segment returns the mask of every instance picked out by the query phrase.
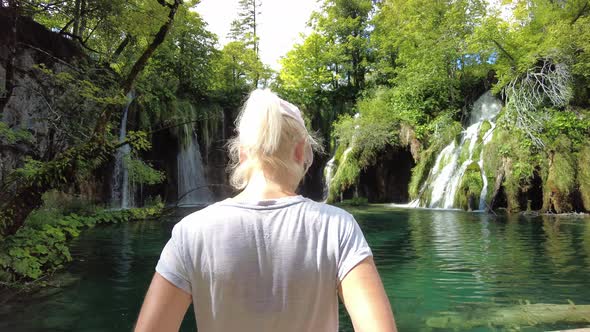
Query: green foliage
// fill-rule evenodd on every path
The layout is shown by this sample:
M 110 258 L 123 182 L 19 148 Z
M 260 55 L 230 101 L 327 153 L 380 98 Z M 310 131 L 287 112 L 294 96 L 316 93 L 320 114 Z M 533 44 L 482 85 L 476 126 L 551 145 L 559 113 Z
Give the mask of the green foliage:
M 454 206 L 459 207 L 465 210 L 479 209 L 479 199 L 483 186 L 483 181 L 480 168 L 476 162 L 473 162 L 467 166 L 456 193 Z
M 328 42 L 328 38 L 317 32 L 313 32 L 300 44 L 295 44 L 293 48 L 280 60 L 282 66 L 277 78 L 278 84 L 277 88 L 284 97 L 296 104 L 308 107 L 314 105 L 318 96 L 322 94 L 325 88 L 336 89 L 337 87 L 333 85 L 336 79 L 336 74 L 330 70 L 330 66 L 331 60 L 328 52 L 325 52 L 325 47 Z
M 565 135 L 571 140 L 573 145 L 576 149 L 579 147 L 587 144 L 590 133 L 590 113 L 586 110 L 580 110 L 576 112 L 570 110 L 560 111 L 551 109 L 548 113 L 549 117 L 545 125 L 543 133 L 544 140 L 548 142 L 553 142 L 561 135 Z
M 29 131 L 21 129 L 17 129 L 9 128 L 7 124 L 3 122 L 0 122 L 0 139 L 8 144 L 13 144 L 22 142 L 27 143 L 31 143 L 33 140 L 33 135 Z
M 63 215 L 55 211 L 39 211 L 31 215 L 25 227 L 20 228 L 17 233 L 4 239 L 0 246 L 0 277 L 6 282 L 29 280 L 34 280 L 61 268 L 72 259 L 68 246 L 68 242 L 79 235 L 82 230 L 102 224 L 113 224 L 156 217 L 161 214 L 163 204 L 159 204 L 150 207 L 116 211 L 108 210 L 98 210 L 93 215 L 83 216 L 76 214 Z
M 344 150 L 340 158 L 335 160 L 336 169 L 331 182 L 327 201 L 332 202 L 336 201 L 341 193 L 352 186 L 355 185 L 360 174 L 361 170 L 357 156 L 356 148 L 350 147 Z
M 244 93 L 256 87 L 259 79 L 265 80 L 270 77 L 270 71 L 259 59 L 254 50 L 248 47 L 245 43 L 238 41 L 234 41 L 225 45 L 220 57 L 216 58 L 213 64 L 213 68 L 215 77 L 213 85 L 214 89 L 220 91 L 220 93 Z
M 148 137 L 146 132 L 142 131 L 133 131 L 129 130 L 126 135 L 126 139 L 135 151 L 147 151 L 151 149 L 151 142 Z
M 219 52 L 214 46 L 217 40 L 215 35 L 206 30 L 206 24 L 196 12 L 187 10 L 182 6 L 175 19 L 174 25 L 164 43 L 158 48 L 139 79 L 138 89 L 140 93 L 139 101 L 146 109 L 149 114 L 144 115 L 152 119 L 143 128 L 148 128 L 159 123 L 160 113 L 175 107 L 167 107 L 172 104 L 179 98 L 199 100 L 213 93 L 215 60 L 219 57 Z
M 137 184 L 143 184 L 152 185 L 161 183 L 165 180 L 165 175 L 163 171 L 157 170 L 152 167 L 149 163 L 147 163 L 140 159 L 134 158 L 127 156 L 124 161 L 126 163 L 128 171 L 130 181 Z

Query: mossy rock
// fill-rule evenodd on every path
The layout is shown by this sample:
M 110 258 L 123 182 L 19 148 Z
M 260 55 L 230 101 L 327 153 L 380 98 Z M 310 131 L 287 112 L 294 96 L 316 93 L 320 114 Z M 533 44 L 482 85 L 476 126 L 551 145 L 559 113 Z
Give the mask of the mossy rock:
M 582 148 L 578 154 L 577 163 L 577 178 L 578 188 L 581 195 L 583 205 L 586 211 L 590 211 L 590 147 L 588 146 Z
M 418 163 L 412 170 L 412 175 L 409 186 L 409 194 L 411 200 L 418 198 L 421 188 L 423 184 L 427 179 L 432 168 L 433 167 L 438 153 L 433 147 L 428 148 L 430 149 L 425 150 L 420 154 L 420 158 Z
M 569 150 L 570 146 L 569 139 L 560 136 L 556 141 L 555 151 L 552 151 L 549 156 L 549 165 L 547 177 L 543 187 L 543 211 L 553 211 L 557 213 L 573 212 L 572 197 L 571 193 L 575 190 L 576 171 L 573 156 Z
M 478 141 L 475 146 L 473 151 L 472 160 L 479 161 L 482 153 L 483 147 L 483 142 L 480 142 Z
M 331 182 L 330 185 L 327 201 L 331 203 L 336 201 L 340 194 L 355 184 L 360 174 L 361 168 L 354 149 L 353 149 L 345 156 L 340 156 L 340 159 L 336 167 L 337 167 Z
M 458 160 L 458 164 L 461 165 L 466 161 L 469 159 L 469 142 L 465 142 L 461 148 L 460 154 Z
M 484 136 L 492 127 L 491 123 L 489 121 L 485 120 L 480 127 L 478 137 L 478 142 L 483 141 L 484 137 Z
M 466 169 L 456 193 L 455 198 L 455 206 L 469 211 L 479 208 L 479 199 L 483 186 L 483 181 L 480 168 L 476 162 L 472 162 Z

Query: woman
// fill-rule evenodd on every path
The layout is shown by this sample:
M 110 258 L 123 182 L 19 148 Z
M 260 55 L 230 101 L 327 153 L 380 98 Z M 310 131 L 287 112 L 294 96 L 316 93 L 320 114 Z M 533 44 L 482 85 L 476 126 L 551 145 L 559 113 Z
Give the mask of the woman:
M 230 142 L 232 165 L 231 184 L 242 192 L 235 197 L 219 202 L 186 217 L 174 227 L 171 238 L 163 250 L 134 331 L 177 331 L 189 305 L 193 302 L 199 332 L 220 331 L 338 331 L 338 293 L 346 306 L 356 331 L 397 331 L 388 299 L 373 261 L 371 252 L 358 225 L 352 216 L 343 210 L 298 196 L 295 190 L 312 162 L 316 142 L 307 131 L 301 114 L 297 107 L 281 99 L 268 90 L 255 90 L 249 97 L 237 121 L 237 137 Z

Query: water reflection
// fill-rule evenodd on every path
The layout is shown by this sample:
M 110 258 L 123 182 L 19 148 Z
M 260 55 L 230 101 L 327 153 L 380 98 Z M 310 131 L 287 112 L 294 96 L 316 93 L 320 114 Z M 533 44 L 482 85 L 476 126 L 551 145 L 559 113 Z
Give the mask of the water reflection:
M 569 229 L 562 227 L 560 220 L 558 218 L 547 216 L 543 216 L 543 229 L 546 235 L 545 248 L 547 256 L 550 260 L 556 272 L 563 273 L 568 273 L 575 269 L 575 265 L 569 264 L 576 254 L 573 245 L 573 239 Z
M 582 240 L 581 241 L 583 245 L 586 255 L 585 259 L 586 261 L 586 271 L 587 269 L 590 273 L 590 221 L 588 221 L 584 224 L 586 225 Z
M 521 303 L 540 303 L 567 304 L 569 299 L 578 305 L 590 304 L 590 220 L 581 218 L 533 218 L 493 216 L 453 211 L 400 210 L 383 207 L 353 210 L 373 250 L 382 279 L 392 303 L 400 331 L 432 331 L 427 322 L 451 321 L 462 331 L 484 331 L 514 329 L 541 331 L 580 327 L 575 324 L 566 324 L 507 326 L 498 325 L 492 314 Z M 160 252 L 170 235 L 174 220 L 166 222 L 150 222 L 100 227 L 85 232 L 73 246 L 75 261 L 68 270 L 69 286 L 56 291 L 49 290 L 30 298 L 20 298 L 0 307 L 0 331 L 129 331 L 132 327 Z M 189 314 L 181 331 L 195 331 L 194 318 Z M 342 309 L 341 331 L 352 331 L 352 327 Z M 453 331 L 452 325 L 446 325 L 433 331 Z M 490 329 L 492 319 L 496 327 Z

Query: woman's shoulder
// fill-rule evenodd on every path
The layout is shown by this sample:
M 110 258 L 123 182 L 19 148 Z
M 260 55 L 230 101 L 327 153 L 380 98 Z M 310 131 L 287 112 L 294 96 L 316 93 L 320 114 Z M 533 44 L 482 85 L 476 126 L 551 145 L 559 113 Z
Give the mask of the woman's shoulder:
M 322 219 L 335 220 L 350 221 L 354 221 L 354 217 L 347 211 L 339 207 L 322 202 L 315 201 L 310 199 L 306 199 L 306 208 L 314 211 L 319 214 Z

